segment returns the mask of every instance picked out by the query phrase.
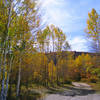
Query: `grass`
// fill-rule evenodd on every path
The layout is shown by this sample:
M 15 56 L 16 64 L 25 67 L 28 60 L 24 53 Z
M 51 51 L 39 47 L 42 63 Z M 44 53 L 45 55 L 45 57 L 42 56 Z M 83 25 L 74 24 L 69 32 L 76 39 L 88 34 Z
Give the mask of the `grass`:
M 17 100 L 18 99 L 18 100 L 37 100 L 38 98 L 41 98 L 42 95 L 41 95 L 41 93 L 38 92 L 38 91 L 35 91 L 35 90 L 38 90 L 38 87 L 36 87 L 36 89 L 33 88 L 32 90 L 32 87 L 26 88 L 24 85 L 23 86 L 21 86 L 21 91 L 20 91 L 20 95 L 19 98 L 16 98 L 16 88 L 15 85 L 12 85 L 12 91 L 11 91 L 11 95 L 7 97 L 7 100 Z M 33 86 L 34 87 L 34 86 Z
M 69 90 L 69 87 L 74 87 L 72 85 L 68 84 L 64 84 L 61 86 L 51 87 L 47 89 L 49 90 L 45 93 L 52 94 L 56 94 L 61 93 L 65 91 Z
M 96 82 L 98 83 L 89 83 L 89 86 L 90 84 L 93 89 L 93 90 L 97 91 L 95 92 L 100 94 L 100 82 Z
M 47 94 L 53 94 L 64 93 L 62 92 L 72 89 L 70 88 L 74 88 L 74 86 L 70 84 L 64 84 L 60 86 L 56 86 L 54 87 L 50 86 L 47 88 L 43 86 L 34 84 L 31 84 L 28 89 L 24 86 L 21 87 L 21 99 L 19 100 L 33 100 L 34 97 L 34 100 L 37 98 L 41 98 L 39 97 L 44 96 Z M 92 86 L 93 90 L 95 90 L 97 94 L 98 92 L 100 95 L 100 82 L 96 82 L 98 83 L 87 83 Z M 12 93 L 13 91 L 12 96 L 13 97 L 17 96 L 16 95 L 15 92 L 16 94 L 15 90 L 15 86 L 13 86 Z M 11 99 L 9 100 L 16 100 L 13 98 Z

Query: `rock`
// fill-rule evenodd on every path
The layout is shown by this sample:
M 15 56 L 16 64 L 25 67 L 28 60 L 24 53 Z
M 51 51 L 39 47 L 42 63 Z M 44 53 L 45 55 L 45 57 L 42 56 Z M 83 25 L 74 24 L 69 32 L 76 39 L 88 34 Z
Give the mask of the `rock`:
M 61 94 L 64 96 L 75 96 L 76 95 L 75 92 L 69 91 L 65 91 Z
M 85 83 L 72 82 L 72 86 L 73 85 L 78 88 L 88 89 L 91 90 L 91 86 Z

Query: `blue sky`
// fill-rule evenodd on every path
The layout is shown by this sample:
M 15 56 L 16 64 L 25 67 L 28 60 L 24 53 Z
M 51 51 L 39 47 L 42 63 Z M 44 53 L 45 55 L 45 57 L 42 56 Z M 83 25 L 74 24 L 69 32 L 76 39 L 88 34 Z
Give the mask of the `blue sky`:
M 61 28 L 66 35 L 67 35 L 67 39 L 71 45 L 72 46 L 72 50 L 75 51 L 88 51 L 89 48 L 87 44 L 88 44 L 84 30 L 86 27 L 86 21 L 88 17 L 88 12 L 89 12 L 93 9 L 91 8 L 95 8 L 100 15 L 100 0 L 41 0 L 42 2 L 42 9 L 44 13 L 44 15 L 43 19 L 45 19 L 45 21 L 49 24 L 53 24 Z

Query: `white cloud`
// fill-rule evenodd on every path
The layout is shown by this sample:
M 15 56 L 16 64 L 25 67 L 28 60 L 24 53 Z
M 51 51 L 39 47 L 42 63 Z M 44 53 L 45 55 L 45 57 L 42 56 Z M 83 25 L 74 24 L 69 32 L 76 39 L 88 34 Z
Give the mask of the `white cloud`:
M 43 5 L 43 7 L 46 7 L 54 5 L 61 5 L 62 4 L 64 0 L 39 0 Z
M 70 2 L 69 0 L 64 1 L 66 0 L 39 0 L 41 1 L 43 6 L 41 7 L 43 7 L 43 11 L 45 11 L 44 17 L 48 24 L 52 23 L 53 24 L 57 25 L 57 26 L 62 28 L 64 31 L 69 32 L 75 32 L 79 30 L 82 30 L 83 28 L 83 22 L 82 22 L 85 17 L 86 16 L 80 16 L 76 14 L 76 8 L 74 9 L 73 7 L 73 10 L 70 6 L 69 8 Z
M 82 37 L 83 36 L 79 36 L 77 37 L 72 38 L 74 39 L 69 40 L 70 45 L 71 43 L 72 51 L 88 51 L 88 45 L 85 44 L 87 44 L 87 40 Z
M 68 42 L 72 45 L 72 50 L 79 51 L 88 51 L 88 46 L 86 46 L 87 40 L 86 40 L 80 35 L 83 35 L 85 27 L 86 27 L 86 22 L 88 15 L 88 11 L 91 11 L 88 9 L 92 8 L 95 1 L 93 0 L 86 0 L 88 1 L 84 0 L 40 0 L 43 4 L 43 11 L 45 11 L 44 17 L 45 21 L 47 21 L 48 24 L 52 23 L 53 24 L 59 27 L 64 31 L 69 38 L 69 36 L 67 34 L 70 33 L 74 36 L 70 37 L 73 38 Z M 95 4 L 94 7 L 95 9 Z M 92 2 L 93 4 L 91 4 Z

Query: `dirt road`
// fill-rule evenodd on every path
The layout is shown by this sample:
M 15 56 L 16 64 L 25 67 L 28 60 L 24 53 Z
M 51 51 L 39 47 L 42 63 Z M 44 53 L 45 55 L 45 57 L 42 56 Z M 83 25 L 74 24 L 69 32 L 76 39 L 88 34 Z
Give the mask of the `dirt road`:
M 100 94 L 95 94 L 95 91 L 92 90 L 91 86 L 85 83 L 80 83 L 75 82 L 71 83 L 74 85 L 74 88 L 70 88 L 70 89 L 63 92 L 62 93 L 52 94 L 47 95 L 43 100 L 100 100 Z
M 65 96 L 54 94 L 50 94 L 52 95 L 48 95 L 44 100 L 100 100 L 100 95 L 96 94 L 92 94 L 85 96 L 73 96 L 75 97 L 69 96 Z

